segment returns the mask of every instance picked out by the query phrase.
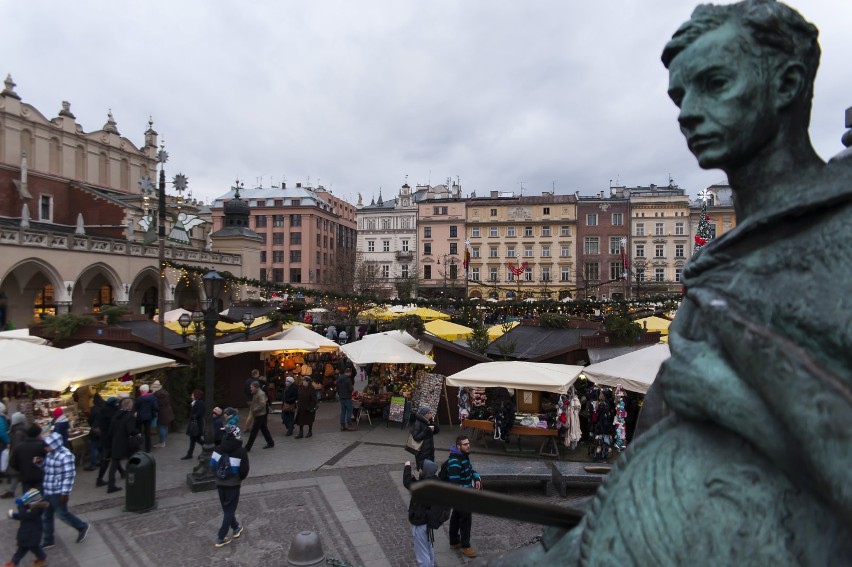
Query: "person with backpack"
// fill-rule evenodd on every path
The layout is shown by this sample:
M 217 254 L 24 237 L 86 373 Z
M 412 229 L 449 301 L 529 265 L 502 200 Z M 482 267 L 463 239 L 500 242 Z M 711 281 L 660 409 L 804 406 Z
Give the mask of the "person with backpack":
M 215 547 L 219 548 L 231 543 L 233 539 L 238 539 L 243 532 L 243 528 L 236 518 L 236 511 L 239 501 L 241 483 L 248 475 L 250 469 L 248 455 L 246 449 L 242 446 L 241 431 L 236 425 L 229 424 L 224 427 L 224 437 L 222 442 L 215 447 L 211 456 L 210 465 L 215 475 L 219 498 L 223 513 L 222 523 L 217 534 Z M 233 531 L 231 537 L 226 537 L 229 530 Z
M 434 567 L 435 563 L 434 548 L 434 537 L 433 530 L 438 529 L 450 516 L 450 508 L 416 502 L 412 496 L 408 511 L 408 519 L 412 527 L 415 555 L 418 567 Z M 412 484 L 426 480 L 438 480 L 438 466 L 432 460 L 425 460 L 419 481 L 414 478 L 410 461 L 405 462 L 403 473 L 403 483 L 406 489 L 411 490 Z
M 451 448 L 449 457 L 446 462 L 446 481 L 456 484 L 480 490 L 482 486 L 480 477 L 471 464 L 469 456 L 471 449 L 470 439 L 466 435 L 461 435 L 456 438 L 456 444 Z M 470 544 L 470 536 L 472 524 L 472 513 L 468 511 L 462 511 L 454 508 L 450 517 L 449 538 L 450 547 L 456 549 L 460 548 L 462 553 L 469 558 L 475 558 L 477 554 Z
M 423 405 L 417 410 L 416 414 L 412 415 L 412 423 L 410 427 L 410 432 L 415 442 L 421 443 L 420 447 L 415 456 L 415 461 L 417 470 L 422 470 L 423 462 L 428 459 L 434 462 L 435 458 L 434 435 L 440 431 L 434 419 L 431 407 Z

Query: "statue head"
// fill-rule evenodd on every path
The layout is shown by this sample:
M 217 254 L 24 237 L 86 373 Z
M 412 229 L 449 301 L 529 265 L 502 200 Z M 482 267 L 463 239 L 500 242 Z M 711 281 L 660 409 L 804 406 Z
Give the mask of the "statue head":
M 806 21 L 795 10 L 773 0 L 748 0 L 731 5 L 702 5 L 695 9 L 690 20 L 681 26 L 664 48 L 662 60 L 670 74 L 669 95 L 681 110 L 678 119 L 689 147 L 703 168 L 735 168 L 759 153 L 783 134 L 785 144 L 794 143 L 794 137 L 807 137 L 814 80 L 820 57 L 816 27 Z

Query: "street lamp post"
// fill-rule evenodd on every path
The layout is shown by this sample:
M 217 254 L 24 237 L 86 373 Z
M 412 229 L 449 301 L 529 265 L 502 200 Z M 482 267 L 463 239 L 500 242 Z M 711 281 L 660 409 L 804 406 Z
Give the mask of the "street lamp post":
M 245 330 L 246 340 L 249 338 L 250 328 L 253 323 L 255 318 L 252 312 L 247 312 L 243 314 L 241 321 L 244 326 L 245 326 Z
M 224 278 L 212 268 L 203 278 L 205 293 L 208 299 L 208 305 L 204 315 L 205 359 L 205 370 L 204 393 L 205 415 L 202 450 L 199 456 L 198 463 L 193 470 L 187 477 L 188 484 L 192 492 L 211 490 L 216 487 L 216 479 L 209 465 L 214 446 L 214 437 L 213 422 L 210 417 L 214 404 L 214 381 L 215 369 L 214 346 L 216 335 L 216 326 L 219 320 L 217 305 L 217 300 L 224 287 Z

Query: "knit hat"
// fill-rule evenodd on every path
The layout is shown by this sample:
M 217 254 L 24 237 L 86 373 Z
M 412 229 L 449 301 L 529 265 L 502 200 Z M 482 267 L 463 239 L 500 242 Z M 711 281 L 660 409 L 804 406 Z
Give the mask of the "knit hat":
M 421 478 L 428 478 L 437 475 L 438 467 L 435 462 L 427 459 L 423 461 L 422 472 Z
M 162 386 L 159 380 L 155 380 L 152 384 L 151 386 L 151 390 L 152 392 L 156 392 L 162 389 Z
M 20 497 L 16 499 L 16 504 L 21 505 L 34 504 L 42 501 L 42 495 L 40 491 L 36 488 L 32 488 L 26 492 Z
M 229 417 L 230 416 L 235 415 L 238 413 L 236 409 L 232 407 L 226 407 L 223 411 L 224 415 Z M 214 411 L 215 413 L 215 408 Z
M 292 383 L 295 381 L 293 377 L 291 376 L 287 376 L 285 380 L 285 381 L 287 384 Z
M 230 424 L 225 426 L 224 431 L 225 437 L 231 436 L 237 440 L 241 440 L 241 432 L 238 426 Z
M 150 389 L 149 385 L 147 384 L 143 384 L 139 387 L 139 391 L 142 393 L 148 393 Z
M 61 407 L 57 407 L 53 409 L 52 414 L 54 418 L 57 418 L 63 415 L 63 411 Z
M 223 411 L 220 407 L 214 407 L 212 411 L 213 413 L 213 415 L 220 416 L 218 415 L 222 415 Z
M 22 424 L 26 422 L 26 417 L 22 412 L 16 412 L 12 414 L 10 424 L 11 422 L 11 427 L 18 424 Z
M 27 437 L 34 439 L 38 437 L 42 432 L 42 428 L 36 424 L 32 424 L 25 432 Z
M 110 396 L 106 401 L 106 404 L 110 405 L 114 405 L 118 403 L 118 398 L 114 396 Z
M 418 409 L 417 414 L 421 416 L 424 416 L 432 411 L 430 407 L 426 406 L 422 406 Z

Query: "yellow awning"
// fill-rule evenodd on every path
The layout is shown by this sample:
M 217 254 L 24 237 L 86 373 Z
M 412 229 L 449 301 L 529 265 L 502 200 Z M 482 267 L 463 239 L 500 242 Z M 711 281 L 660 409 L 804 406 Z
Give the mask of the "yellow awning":
M 495 340 L 504 334 L 503 324 L 498 324 L 492 326 L 488 328 L 488 335 L 489 341 Z M 513 328 L 519 324 L 516 320 L 505 325 L 510 329 Z
M 470 338 L 474 330 L 468 327 L 447 321 L 439 320 L 434 320 L 424 324 L 426 331 L 431 334 L 448 341 L 453 341 Z
M 362 320 L 390 320 L 399 316 L 399 314 L 391 311 L 383 307 L 373 307 L 373 308 L 358 312 L 357 319 Z
M 404 315 L 416 315 L 425 321 L 440 320 L 450 320 L 450 315 L 444 313 L 433 309 L 421 307 L 420 308 L 405 312 Z
M 641 319 L 634 321 L 639 324 L 648 331 L 651 332 L 659 331 L 663 335 L 667 335 L 669 326 L 672 323 L 669 320 L 654 316 Z

